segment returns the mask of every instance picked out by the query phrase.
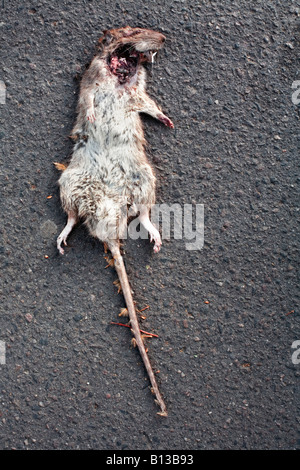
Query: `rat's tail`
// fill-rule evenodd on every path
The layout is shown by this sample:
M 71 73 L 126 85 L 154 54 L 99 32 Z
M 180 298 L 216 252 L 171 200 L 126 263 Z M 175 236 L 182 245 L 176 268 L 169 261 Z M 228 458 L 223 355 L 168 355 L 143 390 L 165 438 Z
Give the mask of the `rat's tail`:
M 118 241 L 112 241 L 107 244 L 114 258 L 114 266 L 117 272 L 126 304 L 129 316 L 131 328 L 133 332 L 140 354 L 142 358 L 151 383 L 153 391 L 156 397 L 157 402 L 161 409 L 161 411 L 157 413 L 162 416 L 167 416 L 167 409 L 158 387 L 155 376 L 146 351 L 140 331 L 135 307 L 123 259 L 120 250 Z

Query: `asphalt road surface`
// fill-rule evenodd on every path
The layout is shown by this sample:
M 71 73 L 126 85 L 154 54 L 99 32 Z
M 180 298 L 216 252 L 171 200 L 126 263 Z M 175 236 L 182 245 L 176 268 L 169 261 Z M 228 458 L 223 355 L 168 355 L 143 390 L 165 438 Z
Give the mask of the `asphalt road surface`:
M 299 6 L 296 1 L 208 1 L 182 0 L 147 2 L 135 1 L 0 1 L 1 58 L 0 85 L 1 204 L 0 449 L 104 449 L 108 450 L 295 449 L 299 447 L 297 412 L 299 404 L 299 292 L 297 283 L 299 202 L 298 148 L 300 143 Z M 158 204 L 204 207 L 204 247 L 188 251 L 185 236 L 164 240 L 161 252 L 155 256 L 148 241 L 128 239 L 124 246 L 126 263 L 137 306 L 143 310 L 142 328 L 159 336 L 146 341 L 150 357 L 168 408 L 169 418 L 160 418 L 140 356 L 131 345 L 130 330 L 113 324 L 125 303 L 113 283 L 117 273 L 106 265 L 102 244 L 89 237 L 83 223 L 73 230 L 65 256 L 58 256 L 55 239 L 67 220 L 60 206 L 57 182 L 59 174 L 52 162 L 67 162 L 73 148 L 68 136 L 74 124 L 79 76 L 93 56 L 96 44 L 103 30 L 128 24 L 158 30 L 167 36 L 166 45 L 149 75 L 148 90 L 176 125 L 172 131 L 150 117 L 143 116 L 148 147 L 146 151 L 158 177 Z

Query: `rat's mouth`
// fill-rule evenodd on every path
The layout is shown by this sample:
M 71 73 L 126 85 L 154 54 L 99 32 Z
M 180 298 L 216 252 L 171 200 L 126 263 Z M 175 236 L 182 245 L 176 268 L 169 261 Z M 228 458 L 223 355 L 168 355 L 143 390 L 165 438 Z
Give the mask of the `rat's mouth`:
M 153 59 L 157 51 L 148 51 L 140 52 L 135 49 L 133 45 L 128 45 L 128 44 L 118 48 L 109 56 L 108 61 L 108 65 L 110 69 L 111 73 L 117 76 L 120 84 L 124 84 L 130 78 L 134 76 L 136 72 L 139 64 L 145 62 L 153 62 Z

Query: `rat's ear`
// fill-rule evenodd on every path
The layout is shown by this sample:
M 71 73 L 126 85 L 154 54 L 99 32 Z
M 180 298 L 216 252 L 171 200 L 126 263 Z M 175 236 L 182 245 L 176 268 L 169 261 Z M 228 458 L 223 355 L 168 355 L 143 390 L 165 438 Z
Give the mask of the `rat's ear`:
M 103 45 L 107 46 L 108 45 L 110 44 L 113 38 L 113 36 L 110 30 L 107 30 L 103 31 L 103 37 L 98 41 L 101 41 Z
M 104 49 L 102 48 L 109 46 L 109 45 L 112 41 L 114 36 L 113 35 L 111 31 L 107 30 L 105 30 L 104 32 L 103 30 L 103 35 L 98 41 L 98 50 L 100 51 Z

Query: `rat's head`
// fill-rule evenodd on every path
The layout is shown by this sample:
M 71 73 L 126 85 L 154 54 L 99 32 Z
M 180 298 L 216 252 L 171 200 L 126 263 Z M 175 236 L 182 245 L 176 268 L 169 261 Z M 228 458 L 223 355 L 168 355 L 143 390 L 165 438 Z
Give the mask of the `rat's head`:
M 132 28 L 128 26 L 123 28 L 105 31 L 103 37 L 99 41 L 99 48 L 102 52 L 101 54 L 106 60 L 112 74 L 117 75 L 120 83 L 124 83 L 137 72 L 139 64 L 153 61 L 154 56 L 163 45 L 166 39 L 164 35 L 155 31 L 138 28 Z

